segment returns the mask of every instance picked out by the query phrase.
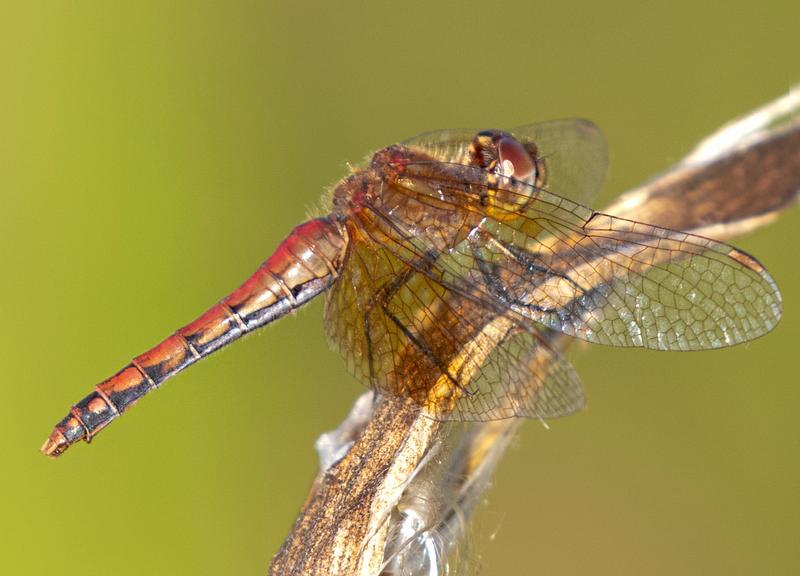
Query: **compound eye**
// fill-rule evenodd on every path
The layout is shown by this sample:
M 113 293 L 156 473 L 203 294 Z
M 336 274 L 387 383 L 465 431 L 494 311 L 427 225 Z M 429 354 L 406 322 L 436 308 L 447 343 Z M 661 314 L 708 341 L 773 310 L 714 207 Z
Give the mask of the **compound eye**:
M 519 141 L 512 137 L 507 135 L 503 135 L 496 141 L 497 153 L 499 162 L 498 170 L 504 177 L 512 177 L 518 180 L 532 185 L 536 183 L 537 171 L 537 164 L 529 152 Z

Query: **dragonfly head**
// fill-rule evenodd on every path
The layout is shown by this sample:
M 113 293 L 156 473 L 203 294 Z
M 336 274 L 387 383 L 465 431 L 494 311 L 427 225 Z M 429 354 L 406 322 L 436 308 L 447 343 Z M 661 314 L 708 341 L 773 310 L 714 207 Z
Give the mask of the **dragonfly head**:
M 510 134 L 499 130 L 486 130 L 476 134 L 469 148 L 469 159 L 471 164 L 484 170 L 490 174 L 485 193 L 479 200 L 491 217 L 503 220 L 513 216 L 530 202 L 536 189 L 544 184 L 545 174 L 544 160 L 538 156 L 538 149 L 533 142 L 523 143 Z

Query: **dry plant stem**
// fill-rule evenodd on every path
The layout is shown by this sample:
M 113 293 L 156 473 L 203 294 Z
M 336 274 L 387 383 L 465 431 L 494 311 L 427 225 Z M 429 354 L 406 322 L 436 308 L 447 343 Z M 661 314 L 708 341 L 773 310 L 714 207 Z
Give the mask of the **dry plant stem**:
M 796 122 L 763 139 L 714 161 L 697 165 L 686 163 L 637 189 L 623 195 L 603 211 L 613 215 L 722 240 L 738 236 L 771 222 L 783 210 L 796 201 L 800 190 L 800 122 Z
M 372 416 L 361 434 L 343 458 L 319 475 L 290 535 L 274 558 L 270 570 L 273 575 L 348 575 L 371 576 L 379 573 L 383 560 L 388 516 L 420 461 L 432 445 L 441 424 L 420 414 L 419 406 L 407 399 L 379 397 L 374 406 Z
M 355 442 L 343 458 L 319 475 L 292 531 L 273 560 L 269 573 L 276 575 L 348 575 L 373 576 L 380 573 L 391 511 L 422 459 L 435 443 L 443 425 L 421 415 L 411 401 L 394 398 L 377 398 L 371 418 L 358 436 L 356 427 L 363 423 L 353 423 Z M 707 140 L 684 162 L 662 176 L 622 196 L 603 211 L 623 217 L 709 236 L 724 240 L 767 224 L 782 211 L 797 201 L 800 190 L 800 121 L 791 119 L 800 107 L 800 93 L 792 93 L 724 129 Z M 494 426 L 496 438 L 502 438 L 502 428 L 518 426 L 518 420 L 510 419 L 497 423 L 477 423 L 473 426 Z M 560 350 L 570 342 L 568 338 L 553 334 L 549 345 Z M 790 116 L 777 128 L 771 125 L 788 106 Z M 739 128 L 742 133 L 731 139 L 732 128 Z

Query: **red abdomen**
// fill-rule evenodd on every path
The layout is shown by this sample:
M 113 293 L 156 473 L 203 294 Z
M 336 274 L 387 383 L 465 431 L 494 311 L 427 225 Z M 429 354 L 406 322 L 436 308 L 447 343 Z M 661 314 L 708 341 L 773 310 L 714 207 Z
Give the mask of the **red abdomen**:
M 331 285 L 336 278 L 344 256 L 347 240 L 342 228 L 332 218 L 318 218 L 296 227 L 254 274 L 237 289 L 201 316 L 134 360 L 115 375 L 96 386 L 92 392 L 72 407 L 69 413 L 55 428 L 41 449 L 45 454 L 56 457 L 79 440 L 90 441 L 102 429 L 146 394 L 170 377 L 198 360 L 247 333 L 280 317 L 308 301 Z

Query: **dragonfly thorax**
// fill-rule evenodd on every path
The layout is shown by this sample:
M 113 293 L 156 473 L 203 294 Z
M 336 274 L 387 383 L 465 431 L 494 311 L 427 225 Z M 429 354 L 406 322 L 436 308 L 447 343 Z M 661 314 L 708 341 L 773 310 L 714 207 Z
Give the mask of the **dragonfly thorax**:
M 362 235 L 367 234 L 376 242 L 397 241 L 419 244 L 422 250 L 444 251 L 453 247 L 478 225 L 483 216 L 479 198 L 485 186 L 485 173 L 467 165 L 444 162 L 426 153 L 401 145 L 394 145 L 376 152 L 369 167 L 352 174 L 340 182 L 334 190 L 333 199 L 334 212 L 350 223 L 350 232 Z

